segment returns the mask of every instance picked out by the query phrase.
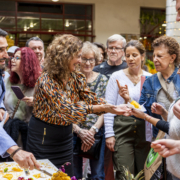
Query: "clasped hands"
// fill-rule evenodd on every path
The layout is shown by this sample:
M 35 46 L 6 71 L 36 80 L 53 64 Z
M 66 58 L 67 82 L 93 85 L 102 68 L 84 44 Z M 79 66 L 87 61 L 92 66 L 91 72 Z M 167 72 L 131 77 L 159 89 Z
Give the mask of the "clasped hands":
M 94 143 L 95 141 L 94 134 L 95 136 L 95 131 L 91 128 L 90 130 L 82 129 L 81 129 L 79 134 L 78 135 L 81 139 L 82 140 L 82 144 L 81 149 L 82 150 L 85 152 L 87 152 L 91 147 Z

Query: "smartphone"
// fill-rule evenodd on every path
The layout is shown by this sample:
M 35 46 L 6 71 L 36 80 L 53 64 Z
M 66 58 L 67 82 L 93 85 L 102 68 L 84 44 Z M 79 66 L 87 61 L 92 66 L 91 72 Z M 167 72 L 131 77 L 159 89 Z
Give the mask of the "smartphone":
M 18 86 L 11 86 L 11 88 L 17 97 L 19 99 L 23 99 L 25 97 L 20 87 Z

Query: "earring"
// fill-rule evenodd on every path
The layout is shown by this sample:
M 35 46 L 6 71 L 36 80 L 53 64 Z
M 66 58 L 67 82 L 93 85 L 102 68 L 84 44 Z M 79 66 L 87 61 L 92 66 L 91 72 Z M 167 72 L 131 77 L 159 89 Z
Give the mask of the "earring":
M 169 67 L 171 67 L 171 64 L 169 64 Z

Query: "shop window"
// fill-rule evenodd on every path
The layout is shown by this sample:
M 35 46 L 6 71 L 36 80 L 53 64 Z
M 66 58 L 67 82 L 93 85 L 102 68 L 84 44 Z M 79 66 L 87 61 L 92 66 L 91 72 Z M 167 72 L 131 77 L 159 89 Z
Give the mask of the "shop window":
M 164 26 L 165 22 L 165 9 L 143 8 L 141 8 L 139 23 L 140 23 L 140 35 L 139 39 L 143 44 L 145 47 L 147 51 L 147 53 L 146 54 L 148 59 L 152 60 L 153 58 L 153 54 L 152 43 L 154 39 L 158 38 L 158 37 L 166 34 L 166 26 Z
M 62 15 L 50 15 L 42 14 L 41 17 L 41 30 L 44 31 L 52 32 L 60 30 L 63 30 L 63 22 Z
M 1 28 L 10 29 L 11 31 L 11 28 L 14 32 L 16 26 L 15 25 L 15 13 L 13 12 L 0 12 L 0 26 Z
M 39 16 L 38 14 L 28 14 L 18 13 L 17 20 L 17 29 L 21 31 L 31 31 L 38 30 L 40 29 L 40 25 Z
M 57 13 L 62 14 L 63 10 L 63 6 L 58 4 L 59 5 L 45 4 L 25 3 L 18 3 L 18 11 L 21 12 L 33 12 L 48 13 Z
M 15 2 L 11 1 L 4 0 L 0 0 L 0 11 L 15 11 L 16 10 L 15 7 Z
M 86 15 L 86 6 L 84 5 L 68 4 L 65 4 L 65 14 L 69 14 L 80 15 Z
M 46 47 L 50 43 L 54 35 L 58 33 L 61 34 L 67 33 L 72 34 L 77 36 L 84 41 L 84 40 L 88 40 L 93 41 L 93 37 L 94 37 L 92 29 L 93 18 L 92 17 L 92 5 L 88 4 L 73 4 L 59 3 L 55 4 L 50 2 L 46 4 L 41 2 L 36 3 L 28 1 L 29 2 L 20 2 L 9 0 L 0 0 L 1 5 L 0 8 L 0 27 L 9 33 L 14 35 L 9 39 L 13 38 L 15 44 L 20 46 L 20 47 L 24 46 L 27 39 L 33 36 L 38 36 L 44 40 Z M 17 5 L 17 11 L 15 10 Z

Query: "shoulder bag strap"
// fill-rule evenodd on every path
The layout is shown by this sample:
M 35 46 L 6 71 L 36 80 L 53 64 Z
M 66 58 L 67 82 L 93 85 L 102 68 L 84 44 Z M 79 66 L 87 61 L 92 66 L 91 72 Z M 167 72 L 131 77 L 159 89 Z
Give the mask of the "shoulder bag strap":
M 102 76 L 102 74 L 97 75 L 99 76 L 96 84 L 94 87 L 93 92 L 95 92 L 99 83 Z
M 167 99 L 172 103 L 174 100 L 171 96 L 167 91 L 166 85 L 164 80 L 163 80 L 162 76 L 160 72 L 157 73 L 158 78 L 163 90 L 166 95 Z
M 21 99 L 19 99 L 16 105 L 12 116 L 11 119 L 13 119 L 16 112 L 17 112 L 19 105 L 21 101 Z M 26 87 L 22 92 L 25 93 L 27 89 Z

